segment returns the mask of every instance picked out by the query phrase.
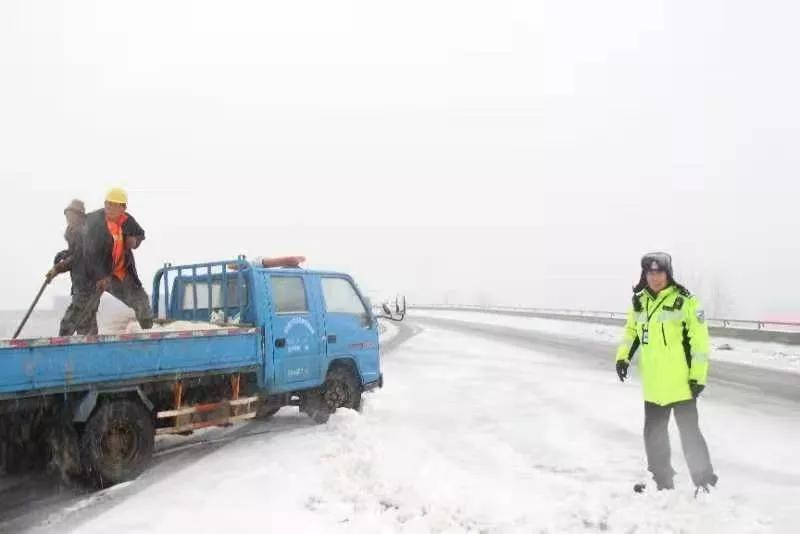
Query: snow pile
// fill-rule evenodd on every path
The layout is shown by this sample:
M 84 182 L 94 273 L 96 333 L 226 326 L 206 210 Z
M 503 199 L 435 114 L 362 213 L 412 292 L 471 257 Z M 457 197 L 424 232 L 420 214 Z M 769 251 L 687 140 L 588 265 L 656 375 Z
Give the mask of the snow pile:
M 776 343 L 755 342 L 728 338 L 720 338 L 712 337 L 713 357 L 718 360 L 789 371 L 800 372 L 800 345 L 787 345 Z
M 557 357 L 470 335 L 428 328 L 383 359 L 387 387 L 366 397 L 362 414 L 340 410 L 327 425 L 316 426 L 294 409 L 285 408 L 271 420 L 246 427 L 253 435 L 237 439 L 164 475 L 156 467 L 129 486 L 130 494 L 81 523 L 68 516 L 61 525 L 82 533 L 261 532 L 292 530 L 306 533 L 549 532 L 769 533 L 794 532 L 800 494 L 800 465 L 796 453 L 800 430 L 796 424 L 796 406 L 788 403 L 744 407 L 721 400 L 701 399 L 701 421 L 721 481 L 711 498 L 695 499 L 677 440 L 673 440 L 673 463 L 678 472 L 675 492 L 634 495 L 632 484 L 645 479 L 640 388 L 636 383 L 620 384 L 612 373 L 587 368 L 578 353 L 572 358 Z
M 540 332 L 562 336 L 612 344 L 617 344 L 621 338 L 621 327 L 575 321 L 547 319 L 468 311 L 420 310 L 413 310 L 413 317 L 420 318 L 430 317 L 489 325 L 495 325 L 523 330 Z M 800 373 L 800 346 L 750 341 L 712 336 L 712 359 L 716 360 Z M 733 350 L 718 350 L 720 346 Z

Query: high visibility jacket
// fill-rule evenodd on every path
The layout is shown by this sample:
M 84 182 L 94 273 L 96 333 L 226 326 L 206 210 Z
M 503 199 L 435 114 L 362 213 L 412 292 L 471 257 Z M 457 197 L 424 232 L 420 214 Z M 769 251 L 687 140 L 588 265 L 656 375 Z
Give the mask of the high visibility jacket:
M 706 384 L 709 363 L 710 341 L 703 310 L 697 298 L 671 284 L 657 295 L 646 290 L 634 296 L 634 305 L 629 312 L 624 329 L 623 340 L 618 349 L 616 359 L 630 361 L 637 349 L 642 349 L 639 364 L 645 401 L 663 406 L 692 398 L 688 380 L 695 380 L 700 384 Z

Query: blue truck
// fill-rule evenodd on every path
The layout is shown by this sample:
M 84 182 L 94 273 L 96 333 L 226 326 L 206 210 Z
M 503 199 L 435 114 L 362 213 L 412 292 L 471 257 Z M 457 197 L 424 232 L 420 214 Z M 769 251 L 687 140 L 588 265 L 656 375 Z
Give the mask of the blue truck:
M 384 314 L 377 314 L 348 274 L 291 268 L 261 268 L 240 257 L 235 260 L 176 266 L 166 264 L 153 278 L 152 303 L 158 326 L 148 331 L 125 334 L 13 340 L 0 340 L 0 452 L 6 473 L 44 466 L 56 467 L 65 475 L 83 475 L 101 488 L 137 477 L 146 467 L 154 449 L 155 436 L 165 434 L 188 434 L 200 428 L 271 416 L 284 406 L 292 404 L 321 424 L 339 407 L 359 409 L 363 392 L 384 386 L 379 354 L 378 316 L 401 321 L 406 309 L 384 307 Z M 169 328 L 178 321 L 190 321 L 188 328 Z

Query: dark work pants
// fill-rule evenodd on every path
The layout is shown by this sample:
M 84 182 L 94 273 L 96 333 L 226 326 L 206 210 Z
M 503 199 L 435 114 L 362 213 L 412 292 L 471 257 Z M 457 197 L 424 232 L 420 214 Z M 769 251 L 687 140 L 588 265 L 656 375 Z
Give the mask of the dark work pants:
M 98 330 L 96 317 L 100 302 L 100 296 L 93 290 L 88 291 L 76 291 L 60 325 L 59 336 L 70 336 L 76 333 L 80 335 L 96 335 Z M 152 327 L 154 318 L 149 298 L 144 289 L 136 284 L 131 276 L 127 276 L 123 281 L 113 277 L 108 292 L 133 310 L 137 320 L 142 329 L 148 329 Z
M 675 473 L 671 465 L 671 454 L 668 430 L 670 413 L 674 411 L 683 450 L 693 483 L 697 486 L 712 484 L 716 481 L 706 442 L 700 430 L 696 398 L 666 406 L 645 402 L 645 415 L 644 438 L 649 470 L 659 486 L 672 487 L 672 479 Z
M 136 284 L 132 276 L 128 275 L 122 281 L 113 276 L 111 285 L 108 291 L 115 297 L 134 311 L 137 320 L 142 329 L 149 329 L 152 327 L 154 318 L 148 295 L 142 287 Z
M 98 328 L 96 318 L 96 314 L 98 299 L 93 291 L 90 291 L 73 289 L 72 299 L 61 321 L 59 331 L 59 336 L 71 336 L 77 333 L 79 335 L 98 335 Z M 87 310 L 88 307 L 93 307 L 93 310 Z

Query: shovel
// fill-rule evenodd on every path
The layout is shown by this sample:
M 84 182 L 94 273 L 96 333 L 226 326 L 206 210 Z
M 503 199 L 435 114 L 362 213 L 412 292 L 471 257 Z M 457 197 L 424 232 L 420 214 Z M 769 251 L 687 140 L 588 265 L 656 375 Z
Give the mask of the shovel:
M 52 279 L 46 278 L 29 308 L 26 314 L 18 327 L 12 337 L 12 339 L 16 339 L 29 318 L 32 312 L 39 300 L 45 289 Z

